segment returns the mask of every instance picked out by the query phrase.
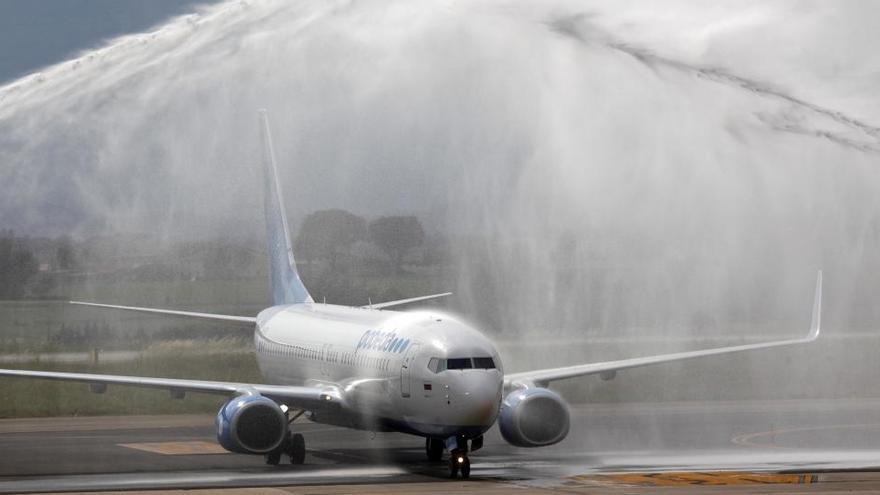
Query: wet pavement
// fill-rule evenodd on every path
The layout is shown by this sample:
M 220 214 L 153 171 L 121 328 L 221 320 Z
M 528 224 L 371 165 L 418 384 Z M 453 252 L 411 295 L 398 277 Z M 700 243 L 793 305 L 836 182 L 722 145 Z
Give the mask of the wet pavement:
M 700 472 L 807 473 L 805 480 L 834 471 L 871 471 L 880 465 L 880 399 L 814 400 L 598 404 L 574 406 L 571 433 L 563 443 L 548 448 L 518 449 L 505 444 L 494 428 L 487 436 L 485 448 L 472 454 L 472 482 L 477 483 L 506 484 L 536 490 L 569 490 L 576 487 L 631 486 L 651 487 L 615 475 Z M 308 453 L 305 466 L 265 466 L 261 457 L 223 453 L 214 446 L 211 415 L 84 418 L 0 419 L 0 493 L 102 489 L 108 490 L 335 485 L 346 484 L 400 484 L 449 483 L 445 465 L 426 462 L 421 439 L 405 435 L 362 432 L 304 422 L 295 425 L 306 437 Z

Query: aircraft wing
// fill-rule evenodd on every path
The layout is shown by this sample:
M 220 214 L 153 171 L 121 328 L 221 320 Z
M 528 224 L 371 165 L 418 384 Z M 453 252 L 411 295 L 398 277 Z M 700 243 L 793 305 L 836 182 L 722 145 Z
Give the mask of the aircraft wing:
M 802 338 L 725 347 L 690 351 L 668 354 L 634 358 L 620 360 L 514 373 L 505 376 L 505 386 L 528 386 L 532 384 L 543 386 L 552 381 L 594 374 L 604 374 L 612 376 L 617 371 L 649 365 L 752 350 L 808 343 L 817 339 L 820 332 L 821 321 L 822 271 L 818 272 L 812 312 L 812 319 L 810 331 L 806 336 Z
M 290 406 L 307 409 L 311 409 L 341 404 L 342 396 L 338 389 L 331 387 L 286 386 L 164 378 L 158 378 L 118 375 L 75 373 L 6 369 L 0 369 L 0 377 L 12 377 L 30 379 L 55 380 L 88 383 L 93 392 L 103 392 L 108 385 L 132 386 L 136 387 L 166 389 L 175 397 L 182 397 L 183 392 L 197 392 L 230 396 L 252 393 L 258 393 Z
M 74 301 L 70 301 L 71 304 L 102 308 L 106 308 L 145 313 L 149 313 L 202 319 L 235 323 L 256 324 L 256 317 L 251 317 L 224 315 L 208 313 L 190 312 L 174 310 L 124 306 L 84 302 Z
M 377 309 L 381 309 L 415 302 L 449 296 L 453 293 L 451 292 L 422 296 L 404 299 L 391 301 L 363 306 L 361 308 Z

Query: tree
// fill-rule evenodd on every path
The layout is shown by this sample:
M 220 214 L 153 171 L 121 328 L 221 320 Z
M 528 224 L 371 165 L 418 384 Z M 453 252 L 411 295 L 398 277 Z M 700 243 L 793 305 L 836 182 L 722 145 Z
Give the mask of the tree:
M 366 222 L 363 218 L 341 209 L 330 209 L 313 212 L 305 218 L 295 242 L 295 252 L 300 259 L 309 261 L 324 260 L 329 261 L 331 269 L 336 269 L 340 257 L 348 252 L 350 248 L 356 241 L 366 239 Z
M 18 299 L 24 294 L 24 290 L 29 279 L 37 273 L 38 269 L 36 257 L 31 251 L 22 245 L 20 241 L 16 239 L 11 231 L 5 231 L 0 236 L 0 299 Z
M 208 250 L 204 264 L 204 268 L 205 276 L 210 279 L 216 279 L 227 280 L 239 277 L 250 272 L 255 258 L 254 253 L 245 246 L 218 242 L 216 245 L 211 245 Z
M 371 241 L 385 251 L 391 259 L 397 272 L 402 272 L 402 260 L 406 253 L 411 249 L 423 244 L 425 236 L 421 223 L 415 216 L 389 216 L 376 219 L 370 223 L 369 230 Z
M 70 270 L 76 268 L 76 259 L 72 239 L 68 236 L 65 235 L 57 239 L 56 256 L 57 269 L 62 270 Z

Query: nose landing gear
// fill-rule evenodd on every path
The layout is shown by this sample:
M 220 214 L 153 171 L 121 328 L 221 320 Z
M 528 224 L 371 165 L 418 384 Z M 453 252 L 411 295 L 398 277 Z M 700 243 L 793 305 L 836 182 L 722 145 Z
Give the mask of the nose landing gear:
M 462 479 L 468 479 L 471 471 L 470 461 L 468 455 L 469 451 L 475 451 L 482 447 L 483 443 L 483 437 L 479 436 L 469 441 L 466 437 L 452 437 L 447 439 L 445 443 L 450 452 L 449 467 L 450 478 L 456 478 L 460 473 Z
M 450 478 L 456 478 L 460 470 L 462 479 L 468 479 L 470 475 L 470 462 L 466 453 L 460 453 L 456 454 L 454 453 L 450 458 L 450 463 L 449 467 L 450 473 Z

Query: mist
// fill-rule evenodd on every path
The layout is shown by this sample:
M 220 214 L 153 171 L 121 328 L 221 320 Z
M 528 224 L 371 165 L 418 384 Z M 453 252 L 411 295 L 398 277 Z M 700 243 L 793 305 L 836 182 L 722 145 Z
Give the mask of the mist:
M 534 335 L 535 339 L 648 337 L 668 342 L 687 337 L 763 338 L 806 333 L 816 269 L 826 271 L 826 327 L 841 333 L 876 329 L 880 316 L 873 297 L 880 289 L 880 99 L 876 90 L 880 82 L 880 4 L 863 2 L 773 1 L 695 3 L 474 1 L 329 1 L 226 2 L 126 37 L 0 88 L 0 225 L 26 234 L 87 236 L 146 232 L 164 241 L 196 237 L 263 238 L 256 108 L 269 109 L 288 211 L 293 225 L 315 209 L 342 208 L 364 215 L 414 214 L 451 240 L 455 309 L 495 336 Z

